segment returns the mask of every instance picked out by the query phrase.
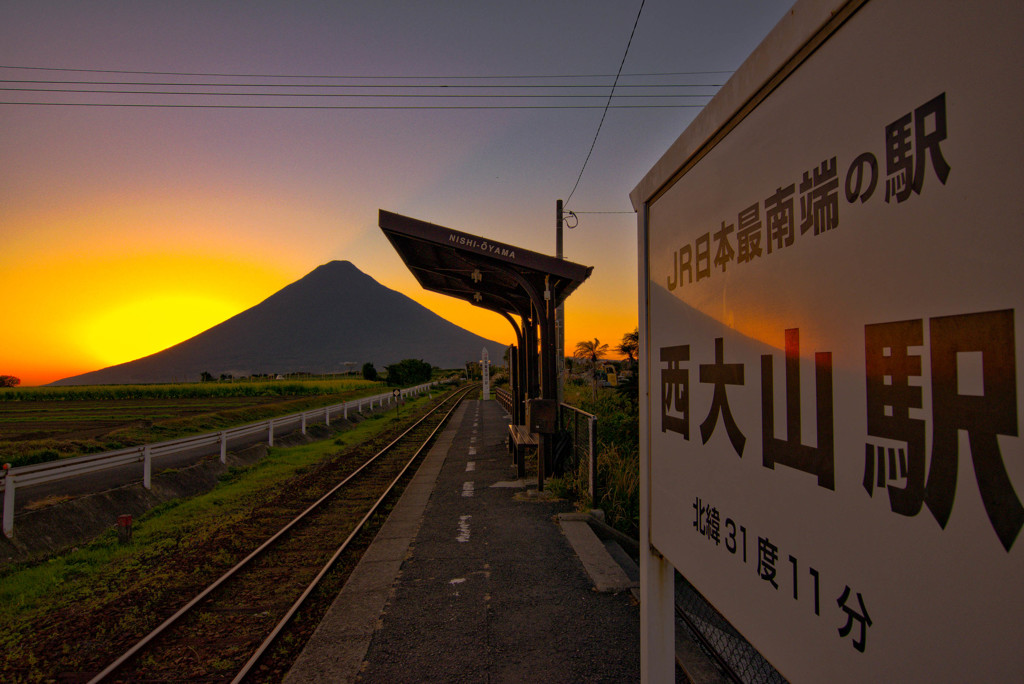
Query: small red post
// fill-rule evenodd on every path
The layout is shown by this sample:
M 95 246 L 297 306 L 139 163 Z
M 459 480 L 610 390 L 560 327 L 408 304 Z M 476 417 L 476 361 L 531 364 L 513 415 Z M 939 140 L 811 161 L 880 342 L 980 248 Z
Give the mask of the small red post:
M 118 515 L 117 524 L 119 544 L 124 545 L 131 542 L 132 532 L 132 516 L 128 514 Z

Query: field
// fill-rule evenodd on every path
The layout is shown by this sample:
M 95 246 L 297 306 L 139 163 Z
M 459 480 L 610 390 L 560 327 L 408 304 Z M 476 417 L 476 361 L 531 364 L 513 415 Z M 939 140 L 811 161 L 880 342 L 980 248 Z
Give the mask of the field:
M 212 431 L 340 402 L 385 391 L 382 383 L 353 378 L 331 380 L 185 384 L 9 389 L 0 390 L 0 463 L 25 464 L 87 453 L 92 453 Z

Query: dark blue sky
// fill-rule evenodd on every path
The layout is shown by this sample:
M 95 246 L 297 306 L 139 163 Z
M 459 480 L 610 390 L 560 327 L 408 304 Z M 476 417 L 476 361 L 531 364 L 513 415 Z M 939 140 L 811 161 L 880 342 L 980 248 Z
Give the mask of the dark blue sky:
M 19 267 L 0 274 L 0 286 L 29 323 L 12 332 L 19 353 L 89 370 L 100 360 L 72 342 L 98 316 L 117 338 L 132 324 L 130 312 L 159 297 L 154 284 L 208 298 L 210 306 L 165 305 L 166 338 L 184 338 L 257 301 L 330 259 L 348 259 L 389 287 L 399 289 L 473 332 L 502 340 L 511 333 L 503 319 L 420 291 L 376 226 L 377 209 L 382 208 L 548 253 L 554 252 L 554 200 L 569 197 L 595 137 L 612 79 L 621 63 L 641 2 L 89 2 L 37 1 L 0 3 L 0 67 L 234 74 L 405 77 L 358 83 L 404 85 L 390 94 L 423 94 L 413 84 L 483 84 L 560 84 L 560 89 L 445 90 L 452 94 L 593 95 L 588 99 L 500 99 L 328 98 L 55 94 L 9 90 L 0 94 L 2 102 L 237 104 L 514 105 L 587 104 L 594 109 L 370 109 L 348 110 L 32 106 L 0 104 L 0 222 L 0 250 Z M 656 82 L 672 85 L 723 83 L 729 73 L 690 73 L 654 79 L 631 76 L 640 73 L 732 71 L 736 69 L 788 9 L 790 1 L 727 2 L 647 0 L 623 68 L 622 86 Z M 566 257 L 596 268 L 592 279 L 574 295 L 567 319 L 567 343 L 598 337 L 613 343 L 636 324 L 636 218 L 628 214 L 581 214 L 580 226 L 566 235 Z M 610 109 L 569 208 L 578 211 L 630 211 L 628 193 L 700 109 Z M 234 91 L 297 92 L 268 84 L 307 82 L 295 79 L 240 79 L 2 68 L 4 80 L 158 82 L 166 86 L 124 86 L 120 89 L 227 92 L 231 87 L 185 87 L 186 83 L 248 83 Z M 230 265 L 193 267 L 197 274 L 219 269 L 231 277 L 180 279 L 181 264 L 200 258 Z M 600 79 L 463 80 L 458 77 L 594 75 Z M 7 83 L 6 87 L 101 89 L 109 86 Z M 36 282 L 92 282 L 88 290 L 34 286 Z M 142 280 L 124 264 L 151 255 Z M 716 86 L 671 89 L 675 94 L 712 94 Z M 49 302 L 46 321 L 29 315 L 44 298 Z M 670 100 L 621 99 L 615 103 L 666 103 Z M 708 98 L 671 99 L 672 103 L 703 104 Z M 620 88 L 617 94 L 652 92 Z M 598 89 L 565 88 L 598 83 Z

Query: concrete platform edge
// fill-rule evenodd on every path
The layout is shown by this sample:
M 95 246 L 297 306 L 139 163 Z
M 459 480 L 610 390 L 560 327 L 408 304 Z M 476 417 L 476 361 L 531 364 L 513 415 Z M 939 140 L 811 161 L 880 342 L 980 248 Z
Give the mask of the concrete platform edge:
M 317 682 L 355 682 L 375 629 L 408 549 L 419 529 L 419 524 L 408 525 L 410 517 L 421 518 L 428 499 L 420 494 L 425 487 L 432 490 L 466 408 L 464 403 L 449 422 L 418 468 L 415 475 L 364 556 L 352 573 L 300 655 L 283 680 L 287 684 L 303 684 Z M 382 553 L 382 546 L 387 546 L 387 553 Z
M 638 582 L 631 581 L 618 563 L 613 559 L 604 545 L 592 530 L 587 520 L 590 515 L 567 513 L 558 515 L 558 521 L 561 529 L 573 548 L 598 592 L 605 593 L 623 591 L 640 586 Z

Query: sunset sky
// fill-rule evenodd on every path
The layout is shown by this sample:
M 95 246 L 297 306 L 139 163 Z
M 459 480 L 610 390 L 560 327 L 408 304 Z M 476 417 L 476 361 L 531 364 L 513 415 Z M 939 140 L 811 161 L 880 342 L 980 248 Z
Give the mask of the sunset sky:
M 380 208 L 553 255 L 555 200 L 562 198 L 580 223 L 565 234 L 565 257 L 594 268 L 593 276 L 567 301 L 566 345 L 596 337 L 613 345 L 637 325 L 636 222 L 627 194 L 788 9 L 791 0 L 719 1 L 646 0 L 615 93 L 647 96 L 614 99 L 574 194 L 641 5 L 641 1 L 449 2 L 56 2 L 0 2 L 0 274 L 4 319 L 0 371 L 33 386 L 144 356 L 180 342 L 259 302 L 329 260 L 348 260 L 387 287 L 401 291 L 442 316 L 485 337 L 511 343 L 512 328 L 499 316 L 421 289 L 376 226 Z M 617 105 L 689 105 L 684 107 L 613 108 Z M 39 91 L 107 90 L 106 94 Z

